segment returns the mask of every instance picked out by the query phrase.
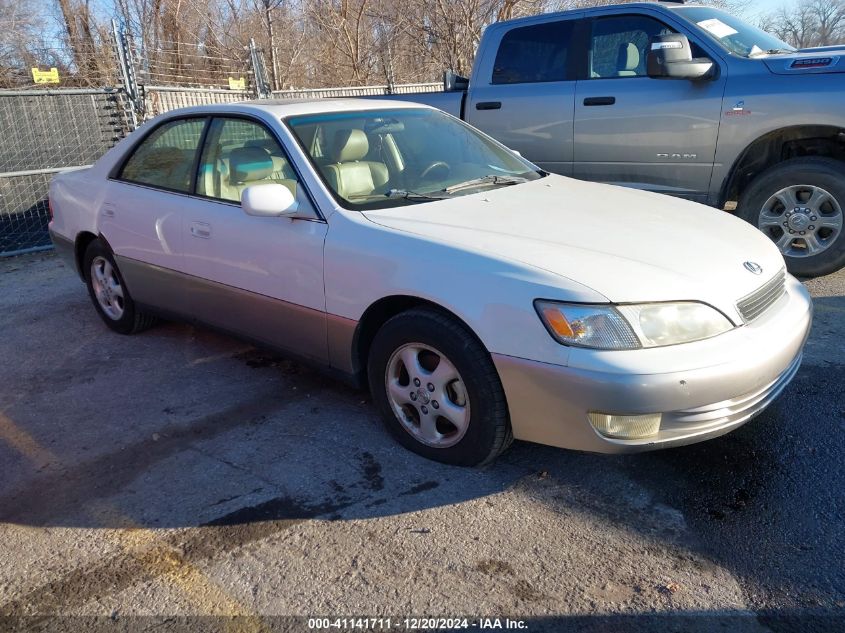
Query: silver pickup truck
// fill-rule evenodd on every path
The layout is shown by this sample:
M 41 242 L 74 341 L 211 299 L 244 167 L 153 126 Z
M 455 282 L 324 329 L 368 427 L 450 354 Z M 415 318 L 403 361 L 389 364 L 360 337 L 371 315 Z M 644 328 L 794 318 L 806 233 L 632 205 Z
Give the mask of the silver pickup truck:
M 845 265 L 845 73 L 845 48 L 798 50 L 725 12 L 671 1 L 620 5 L 542 15 L 492 24 L 484 33 L 469 80 L 447 73 L 445 93 L 400 95 L 394 98 L 430 104 L 473 124 L 550 172 L 675 195 L 722 208 L 737 201 L 737 214 L 769 235 L 779 246 L 792 273 L 809 277 L 829 273 Z M 713 246 L 718 249 L 719 235 L 713 235 Z

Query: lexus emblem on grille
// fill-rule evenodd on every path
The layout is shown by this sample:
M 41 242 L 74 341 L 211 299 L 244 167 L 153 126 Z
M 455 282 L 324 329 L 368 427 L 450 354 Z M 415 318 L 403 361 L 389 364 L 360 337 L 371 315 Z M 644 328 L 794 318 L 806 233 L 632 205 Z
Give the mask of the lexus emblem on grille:
M 745 261 L 743 264 L 744 268 L 750 272 L 756 275 L 762 274 L 763 270 L 761 266 L 755 262 L 751 261 Z

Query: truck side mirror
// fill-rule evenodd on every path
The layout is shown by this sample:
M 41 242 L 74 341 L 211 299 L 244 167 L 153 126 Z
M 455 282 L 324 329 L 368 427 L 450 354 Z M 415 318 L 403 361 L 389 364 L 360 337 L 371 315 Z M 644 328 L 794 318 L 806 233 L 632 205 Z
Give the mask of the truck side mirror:
M 444 88 L 444 92 L 460 91 L 464 91 L 468 89 L 469 83 L 468 79 L 457 74 L 451 70 L 445 70 L 443 78 Z
M 710 78 L 714 70 L 714 62 L 707 57 L 693 59 L 690 43 L 687 37 L 681 34 L 669 34 L 653 36 L 649 42 L 649 49 L 647 55 L 647 73 L 650 78 L 665 78 L 699 80 Z

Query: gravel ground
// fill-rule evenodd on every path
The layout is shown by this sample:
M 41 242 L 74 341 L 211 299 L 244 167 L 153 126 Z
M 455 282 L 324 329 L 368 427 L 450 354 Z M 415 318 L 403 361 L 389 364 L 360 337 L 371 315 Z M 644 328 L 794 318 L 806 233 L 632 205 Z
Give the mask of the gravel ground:
M 181 623 L 189 630 L 263 630 L 307 624 L 271 617 L 286 615 L 480 616 L 520 618 L 529 630 L 713 630 L 772 631 L 845 630 L 844 507 L 845 473 L 845 271 L 807 283 L 815 298 L 816 318 L 801 371 L 777 403 L 751 423 L 722 438 L 685 448 L 633 456 L 596 456 L 517 442 L 497 463 L 482 469 L 452 468 L 422 460 L 393 443 L 382 429 L 368 397 L 301 366 L 226 337 L 182 324 L 166 324 L 132 338 L 109 333 L 98 319 L 78 278 L 52 254 L 0 260 L 0 513 L 0 626 L 80 630 L 80 623 L 148 628 Z M 235 619 L 161 619 L 161 616 L 234 615 Z

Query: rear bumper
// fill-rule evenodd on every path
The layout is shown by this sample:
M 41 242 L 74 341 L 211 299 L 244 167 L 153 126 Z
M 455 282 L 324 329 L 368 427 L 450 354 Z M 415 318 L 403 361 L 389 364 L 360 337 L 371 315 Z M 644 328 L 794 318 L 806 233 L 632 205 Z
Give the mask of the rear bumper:
M 812 320 L 812 303 L 806 289 L 790 277 L 786 296 L 758 321 L 708 341 L 712 358 L 712 345 L 723 346 L 724 363 L 703 367 L 696 367 L 696 344 L 677 346 L 677 367 L 655 373 L 653 367 L 643 366 L 640 372 L 595 371 L 555 365 L 495 354 L 493 358 L 502 380 L 509 406 L 515 438 L 566 448 L 604 453 L 638 452 L 693 443 L 728 433 L 763 411 L 783 390 L 797 373 Z M 646 439 L 624 440 L 607 438 L 598 433 L 589 422 L 590 411 L 622 415 L 663 413 L 659 433 Z
M 49 229 L 49 235 L 57 253 L 66 263 L 73 267 L 73 270 L 79 273 L 75 255 L 75 247 L 73 241 L 57 233 L 51 226 Z

